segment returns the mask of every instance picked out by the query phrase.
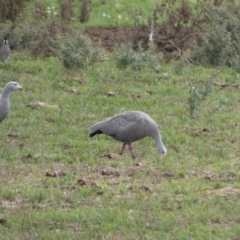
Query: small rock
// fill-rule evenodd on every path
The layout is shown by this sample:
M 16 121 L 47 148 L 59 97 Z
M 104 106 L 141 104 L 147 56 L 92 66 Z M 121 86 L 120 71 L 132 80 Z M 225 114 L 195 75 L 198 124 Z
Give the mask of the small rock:
M 107 93 L 107 96 L 110 97 L 115 96 L 117 94 L 115 92 L 111 92 L 111 91 Z

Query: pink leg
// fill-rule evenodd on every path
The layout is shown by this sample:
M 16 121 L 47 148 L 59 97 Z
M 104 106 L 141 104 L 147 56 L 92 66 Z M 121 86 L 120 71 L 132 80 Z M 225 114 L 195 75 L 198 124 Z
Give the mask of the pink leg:
M 119 153 L 119 155 L 122 155 L 124 151 L 124 149 L 126 145 L 126 143 L 123 143 L 122 147 Z
M 133 160 L 135 157 L 133 148 L 131 144 L 128 144 L 128 147 L 131 153 Z

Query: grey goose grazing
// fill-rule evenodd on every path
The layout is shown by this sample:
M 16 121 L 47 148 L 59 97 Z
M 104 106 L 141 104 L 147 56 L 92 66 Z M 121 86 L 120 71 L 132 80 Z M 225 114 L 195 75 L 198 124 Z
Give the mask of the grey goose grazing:
M 22 89 L 20 85 L 16 82 L 13 82 L 13 81 L 6 84 L 3 90 L 3 92 L 0 98 L 0 122 L 2 122 L 8 114 L 10 107 L 9 96 L 11 92 L 15 91 L 20 90 Z
M 127 111 L 102 120 L 90 127 L 90 138 L 98 134 L 106 134 L 123 143 L 122 147 L 119 154 L 122 155 L 125 147 L 127 144 L 133 158 L 135 158 L 134 152 L 131 143 L 135 141 L 139 140 L 148 136 L 153 138 L 156 143 L 158 151 L 161 155 L 165 155 L 167 151 L 162 141 L 160 133 L 158 127 L 156 123 L 150 116 L 143 112 L 139 111 Z
M 0 59 L 2 63 L 8 62 L 7 61 L 11 54 L 11 51 L 8 44 L 8 41 L 5 37 L 3 40 L 3 44 L 0 50 Z

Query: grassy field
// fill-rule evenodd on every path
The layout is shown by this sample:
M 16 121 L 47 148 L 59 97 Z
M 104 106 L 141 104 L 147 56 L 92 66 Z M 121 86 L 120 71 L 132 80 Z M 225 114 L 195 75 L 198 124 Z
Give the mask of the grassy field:
M 23 91 L 15 92 L 10 96 L 11 108 L 9 115 L 0 125 L 0 239 L 16 239 L 20 240 L 33 239 L 110 239 L 152 239 L 200 239 L 209 239 L 235 240 L 240 239 L 240 147 L 240 73 L 227 68 L 185 67 L 182 61 L 165 64 L 153 52 L 143 51 L 136 57 L 134 51 L 119 49 L 118 54 L 93 51 L 86 40 L 84 50 L 77 45 L 78 52 L 71 50 L 76 61 L 87 61 L 78 68 L 66 70 L 58 57 L 43 58 L 39 57 L 34 58 L 27 52 L 14 51 L 8 64 L 0 64 L 0 88 L 10 81 L 17 81 L 23 87 Z M 127 110 L 140 110 L 149 114 L 159 125 L 164 144 L 168 151 L 166 157 L 161 157 L 158 153 L 153 139 L 146 138 L 134 143 L 136 159 L 132 159 L 128 150 L 121 156 L 117 155 L 122 144 L 105 135 L 89 138 L 89 126 L 102 119 Z M 85 26 L 115 26 L 117 21 L 122 26 L 132 26 L 134 21 L 134 12 L 142 10 L 141 21 L 146 21 L 156 1 L 141 1 L 136 5 L 133 0 L 127 2 L 120 0 L 101 4 L 99 0 L 92 0 L 92 17 Z M 122 69 L 118 68 L 114 58 L 125 51 L 125 57 L 131 60 L 124 70 L 124 61 L 117 62 Z M 50 11 L 58 13 L 57 1 L 43 0 Z M 78 7 L 75 0 L 75 13 L 71 23 L 72 27 L 83 26 L 77 21 Z M 66 42 L 75 37 L 72 33 L 70 38 L 56 38 Z
M 239 74 L 229 69 L 204 69 L 200 67 L 192 67 L 184 68 L 182 73 L 176 73 L 170 65 L 163 65 L 159 72 L 150 70 L 136 71 L 129 69 L 119 70 L 113 60 L 97 63 L 94 68 L 76 71 L 66 71 L 57 58 L 33 59 L 25 53 L 14 53 L 8 65 L 0 65 L 1 86 L 12 80 L 18 81 L 24 89 L 11 95 L 11 110 L 7 119 L 1 123 L 0 176 L 0 239 L 230 239 L 240 239 L 240 200 L 240 165 L 239 161 L 240 131 L 239 111 L 240 107 L 239 82 Z M 88 129 L 90 125 L 104 118 L 126 110 L 142 110 L 149 114 L 159 124 L 164 143 L 168 150 L 166 157 L 159 157 L 153 140 L 147 138 L 133 144 L 137 158 L 133 161 L 127 150 L 122 157 L 118 156 L 121 144 L 104 135 L 92 139 L 88 138 Z M 210 87 L 204 100 L 194 99 L 194 90 L 190 94 L 189 89 L 206 89 L 209 82 Z M 190 117 L 190 102 L 195 109 L 194 118 Z
M 132 27 L 136 20 L 142 23 L 147 23 L 149 17 L 151 17 L 156 3 L 156 1 L 152 0 L 145 1 L 145 0 L 137 0 L 137 4 L 135 0 L 118 0 L 116 1 L 92 0 L 89 8 L 91 9 L 90 13 L 91 19 L 87 22 L 80 25 L 87 26 L 116 26 L 116 24 L 121 26 Z M 54 14 L 59 14 L 60 10 L 58 6 L 58 0 L 43 0 L 41 2 L 48 6 L 48 11 Z M 80 12 L 80 5 L 79 1 L 73 1 L 74 10 L 74 14 L 72 15 L 72 19 L 75 24 L 79 25 L 78 19 Z M 188 2 L 191 4 L 197 2 L 194 0 Z M 178 2 L 176 2 L 174 6 L 178 7 Z

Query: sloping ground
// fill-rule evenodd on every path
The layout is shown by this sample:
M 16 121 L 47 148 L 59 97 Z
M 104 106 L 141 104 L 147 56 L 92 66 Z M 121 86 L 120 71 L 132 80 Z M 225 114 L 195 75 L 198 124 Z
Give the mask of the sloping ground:
M 133 41 L 133 39 L 135 31 L 133 28 L 129 28 L 111 27 L 89 27 L 85 29 L 85 32 L 90 39 L 95 42 L 100 42 L 103 47 L 108 51 L 113 51 L 115 47 L 119 46 L 119 44 L 131 42 Z
M 112 51 L 122 43 L 132 43 L 133 48 L 137 48 L 140 41 L 144 49 L 148 48 L 149 39 L 150 35 L 150 29 L 146 26 L 142 27 L 136 28 L 110 27 L 89 27 L 84 30 L 86 34 L 92 41 L 96 42 L 100 42 L 103 47 L 108 51 Z M 183 51 L 187 49 L 191 45 L 189 45 L 197 36 L 197 32 L 192 29 L 184 28 L 176 29 L 178 28 L 173 29 L 162 26 L 163 27 L 156 28 L 153 33 L 152 38 L 158 51 L 164 52 Z

